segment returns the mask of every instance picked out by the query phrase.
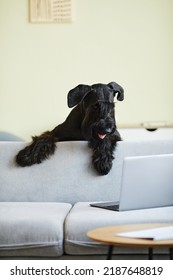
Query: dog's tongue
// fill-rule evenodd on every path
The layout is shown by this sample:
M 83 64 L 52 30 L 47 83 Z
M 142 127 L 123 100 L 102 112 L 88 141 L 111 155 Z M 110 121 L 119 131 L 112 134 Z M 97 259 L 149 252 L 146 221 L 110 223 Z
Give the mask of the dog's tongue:
M 100 139 L 104 139 L 106 136 L 106 134 L 98 134 L 98 136 Z

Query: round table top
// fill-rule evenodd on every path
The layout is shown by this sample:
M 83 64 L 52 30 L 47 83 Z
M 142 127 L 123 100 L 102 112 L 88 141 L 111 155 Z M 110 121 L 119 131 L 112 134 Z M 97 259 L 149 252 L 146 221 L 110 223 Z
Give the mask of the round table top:
M 117 234 L 126 232 L 142 230 L 158 228 L 157 227 L 173 226 L 173 224 L 163 223 L 151 223 L 149 224 L 136 224 L 122 225 L 107 227 L 100 228 L 94 229 L 88 232 L 87 235 L 90 238 L 96 241 L 106 243 L 104 244 L 112 245 L 128 247 L 134 246 L 135 247 L 173 247 L 173 239 L 161 240 L 158 241 L 154 240 L 135 238 L 131 238 L 119 236 Z

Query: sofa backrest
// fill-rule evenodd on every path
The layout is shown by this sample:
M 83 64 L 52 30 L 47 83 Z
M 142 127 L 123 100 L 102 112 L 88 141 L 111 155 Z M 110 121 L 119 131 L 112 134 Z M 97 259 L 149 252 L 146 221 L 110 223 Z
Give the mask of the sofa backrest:
M 69 142 L 62 142 L 57 144 L 57 148 L 55 154 L 41 164 L 23 168 L 16 165 L 14 159 L 19 150 L 27 144 L 23 142 L 0 142 L 0 201 L 14 201 L 51 202 L 68 202 L 73 204 L 79 201 L 102 201 L 117 200 L 119 199 L 121 179 L 123 158 L 129 156 L 135 156 L 155 154 L 162 154 L 173 153 L 173 140 L 134 141 L 126 141 L 118 142 L 115 154 L 112 171 L 107 175 L 103 176 L 98 175 L 92 166 L 91 161 L 92 151 L 88 147 L 86 142 L 75 141 Z

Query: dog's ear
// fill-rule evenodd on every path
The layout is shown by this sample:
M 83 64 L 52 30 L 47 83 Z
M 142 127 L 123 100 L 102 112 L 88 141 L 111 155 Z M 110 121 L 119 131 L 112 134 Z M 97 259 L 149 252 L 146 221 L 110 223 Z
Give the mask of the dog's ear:
M 68 99 L 68 107 L 71 108 L 78 104 L 91 90 L 92 89 L 91 86 L 87 85 L 80 84 L 79 86 L 78 84 L 78 86 L 74 88 L 69 91 L 67 99 Z
M 114 82 L 111 82 L 107 85 L 113 90 L 114 94 L 114 97 L 116 93 L 118 93 L 117 98 L 119 101 L 123 101 L 124 99 L 124 90 L 121 86 Z

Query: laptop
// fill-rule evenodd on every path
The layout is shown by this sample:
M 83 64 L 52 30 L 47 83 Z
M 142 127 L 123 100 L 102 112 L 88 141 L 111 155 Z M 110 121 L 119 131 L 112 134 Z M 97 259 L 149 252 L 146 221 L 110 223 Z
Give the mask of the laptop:
M 128 157 L 124 158 L 123 165 L 121 187 L 120 198 L 119 202 L 107 202 L 93 203 L 89 205 L 96 207 L 117 211 L 135 210 L 140 209 L 160 207 L 169 206 L 173 206 L 173 154 L 163 154 L 161 155 L 140 156 L 134 157 Z

